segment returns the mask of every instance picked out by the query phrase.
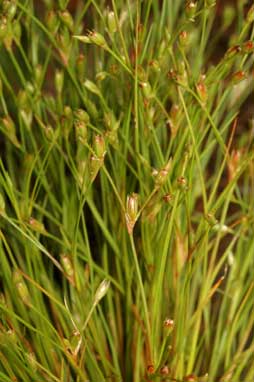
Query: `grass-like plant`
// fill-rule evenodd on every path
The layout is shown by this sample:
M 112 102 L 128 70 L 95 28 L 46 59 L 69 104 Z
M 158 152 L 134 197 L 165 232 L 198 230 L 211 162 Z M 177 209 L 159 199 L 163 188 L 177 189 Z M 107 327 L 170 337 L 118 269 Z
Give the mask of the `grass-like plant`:
M 254 202 L 253 99 L 254 5 L 242 0 L 233 6 L 214 0 L 193 1 L 173 0 L 88 0 L 84 1 L 52 0 L 2 0 L 0 4 L 0 230 L 0 381 L 69 382 L 135 381 L 250 382 L 254 377 Z

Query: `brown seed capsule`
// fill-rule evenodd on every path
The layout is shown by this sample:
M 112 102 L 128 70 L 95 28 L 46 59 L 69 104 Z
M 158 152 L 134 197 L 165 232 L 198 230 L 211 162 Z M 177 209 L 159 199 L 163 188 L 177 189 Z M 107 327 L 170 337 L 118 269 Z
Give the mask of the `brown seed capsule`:
M 213 227 L 214 226 L 217 224 L 218 224 L 218 220 L 216 218 L 213 213 L 207 213 L 205 216 L 205 218 L 209 225 Z
M 205 77 L 204 75 L 202 76 L 201 76 L 196 86 L 199 97 L 203 103 L 206 103 L 208 95 L 207 93 L 207 89 L 204 81 Z
M 164 202 L 169 203 L 172 201 L 173 197 L 173 195 L 169 193 L 167 195 L 166 193 L 163 197 Z
M 240 82 L 245 79 L 246 79 L 246 73 L 244 71 L 240 70 L 240 71 L 235 72 L 231 77 L 230 79 L 232 84 L 234 84 L 234 85 Z
M 176 70 L 170 69 L 167 75 L 168 79 L 175 82 L 176 81 L 178 80 L 178 74 Z
M 184 381 L 189 382 L 196 382 L 197 381 L 197 377 L 193 374 L 190 374 L 184 377 Z
M 186 31 L 182 31 L 181 33 L 180 31 L 179 38 L 179 43 L 182 47 L 186 47 L 188 44 L 188 37 L 189 37 L 187 32 Z
M 153 60 L 149 62 L 149 65 L 153 71 L 158 73 L 162 70 L 161 69 L 159 62 L 157 60 Z
M 165 328 L 170 328 L 171 330 L 174 326 L 174 320 L 170 319 L 171 318 L 167 318 L 165 319 L 163 324 Z
M 177 183 L 180 189 L 185 190 L 187 190 L 188 186 L 187 185 L 187 180 L 184 176 L 180 176 L 177 180 Z
M 154 374 L 155 370 L 154 365 L 151 364 L 147 366 L 147 373 L 150 374 Z
M 171 158 L 166 165 L 161 169 L 159 171 L 155 170 L 153 173 L 153 174 L 155 177 L 155 182 L 156 186 L 162 186 L 167 180 L 167 179 L 171 165 Z
M 39 221 L 32 217 L 30 217 L 29 220 L 29 224 L 32 229 L 33 230 L 40 233 L 46 233 L 46 230 L 43 223 Z
M 186 2 L 185 9 L 186 15 L 192 22 L 193 20 L 193 19 L 195 15 L 197 8 L 197 3 L 196 1 L 188 0 Z
M 126 207 L 126 215 L 125 213 L 126 223 L 127 229 L 129 234 L 132 234 L 134 226 L 136 222 L 138 214 L 138 194 L 134 193 L 131 194 L 127 196 Z
M 160 368 L 160 374 L 164 375 L 168 375 L 170 371 L 169 367 L 166 365 L 164 365 L 164 366 Z
M 244 44 L 243 42 L 242 49 L 242 51 L 247 54 L 252 53 L 254 50 L 254 42 L 250 40 L 248 42 L 247 40 Z
M 242 153 L 240 150 L 234 149 L 233 149 L 231 154 L 228 159 L 228 165 L 229 179 L 232 180 L 238 171 L 239 170 L 239 166 L 241 162 Z
M 227 59 L 234 57 L 236 55 L 241 52 L 241 47 L 240 45 L 236 45 L 234 46 L 229 48 L 226 52 L 224 57 Z

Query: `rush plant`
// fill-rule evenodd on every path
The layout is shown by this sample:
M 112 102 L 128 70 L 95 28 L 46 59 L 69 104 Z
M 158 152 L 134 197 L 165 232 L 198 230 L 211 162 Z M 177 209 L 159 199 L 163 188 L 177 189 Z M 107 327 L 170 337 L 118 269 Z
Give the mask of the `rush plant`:
M 191 1 L 177 0 L 75 0 L 1 0 L 0 5 L 0 359 L 0 378 L 2 382 L 24 381 L 85 382 L 119 381 L 251 382 L 254 378 L 254 228 L 254 116 L 253 112 L 254 10 L 252 2 L 240 0 L 233 6 L 230 2 L 210 0 Z

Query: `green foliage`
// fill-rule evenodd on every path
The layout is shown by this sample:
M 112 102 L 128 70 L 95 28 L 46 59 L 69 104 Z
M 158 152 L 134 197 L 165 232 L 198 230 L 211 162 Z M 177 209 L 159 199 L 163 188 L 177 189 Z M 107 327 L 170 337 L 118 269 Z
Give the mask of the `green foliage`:
M 91 382 L 106 381 L 138 381 L 236 382 L 253 380 L 254 283 L 252 270 L 254 265 L 254 184 L 253 117 L 247 108 L 253 97 L 253 59 L 254 45 L 253 8 L 241 0 L 236 7 L 215 5 L 215 1 L 151 0 L 112 0 L 62 1 L 2 0 L 0 6 L 0 256 L 0 379 L 4 382 L 21 381 Z

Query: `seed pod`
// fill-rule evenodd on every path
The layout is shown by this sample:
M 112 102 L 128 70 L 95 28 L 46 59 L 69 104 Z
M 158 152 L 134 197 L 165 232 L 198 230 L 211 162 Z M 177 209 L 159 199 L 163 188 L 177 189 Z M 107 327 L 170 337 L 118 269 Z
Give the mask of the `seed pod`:
M 165 365 L 161 367 L 160 370 L 160 374 L 163 375 L 168 375 L 170 371 L 169 367 L 166 365 Z
M 43 223 L 39 221 L 32 217 L 30 217 L 29 222 L 28 222 L 30 227 L 35 231 L 40 233 L 45 234 L 46 232 L 46 230 Z
M 99 89 L 95 83 L 89 80 L 86 80 L 84 83 L 85 88 L 89 90 L 91 92 L 99 96 L 101 95 L 101 93 Z
M 64 74 L 62 70 L 57 70 L 55 74 L 55 87 L 58 94 L 59 96 L 62 92 L 62 91 L 64 83 Z
M 185 12 L 187 17 L 190 21 L 194 21 L 194 17 L 196 13 L 197 9 L 197 3 L 196 1 L 188 0 L 186 2 L 185 8 Z
M 90 41 L 96 45 L 106 49 L 108 47 L 105 39 L 104 36 L 99 33 L 95 31 L 91 31 L 89 34 Z
M 249 10 L 247 14 L 246 20 L 248 23 L 252 23 L 254 20 L 254 5 L 252 5 Z
M 112 11 L 108 11 L 107 17 L 107 21 L 108 29 L 111 34 L 114 34 L 117 30 L 117 26 L 114 12 Z
M 71 352 L 74 357 L 77 356 L 78 353 L 82 342 L 82 338 L 80 332 L 76 330 L 72 333 L 70 340 L 69 339 L 69 344 Z
M 12 144 L 18 148 L 22 147 L 16 135 L 16 130 L 15 125 L 13 121 L 9 115 L 8 115 L 3 118 L 2 119 L 0 122 L 3 126 L 5 135 L 7 136 L 12 143 Z
M 165 184 L 166 181 L 168 176 L 169 170 L 171 166 L 171 158 L 166 165 L 165 167 L 160 170 L 155 172 L 155 185 L 160 187 Z
M 161 68 L 159 62 L 157 60 L 153 60 L 149 62 L 149 65 L 152 70 L 157 73 L 161 72 Z
M 7 16 L 8 20 L 10 20 L 11 21 L 15 16 L 17 8 L 17 5 L 15 0 L 11 0 L 13 1 L 10 1 L 6 2 L 8 1 L 3 2 L 3 9 L 4 7 L 4 4 L 8 4 L 6 8 L 7 9 L 4 9 L 4 10 Z
M 131 194 L 127 196 L 126 207 L 126 211 L 125 216 L 126 220 L 126 224 L 129 235 L 131 235 L 137 219 L 138 213 L 138 194 L 134 193 Z
M 143 93 L 144 97 L 148 99 L 152 98 L 153 95 L 151 86 L 149 82 L 141 82 L 140 85 L 141 88 Z
M 66 274 L 69 278 L 73 279 L 74 275 L 74 272 L 73 265 L 70 258 L 71 257 L 66 254 L 61 254 L 60 257 L 60 262 Z
M 93 119 L 97 119 L 98 117 L 98 111 L 96 106 L 88 97 L 86 100 L 86 108 L 89 114 Z
M 234 46 L 229 48 L 226 52 L 224 58 L 226 59 L 230 59 L 234 57 L 241 52 L 241 47 L 240 45 L 236 45 Z
M 85 36 L 76 36 L 78 35 L 72 36 L 75 38 L 84 43 L 87 43 L 94 44 L 104 49 L 108 49 L 108 46 L 106 41 L 104 37 L 99 33 L 95 31 L 91 31 Z
M 179 38 L 179 42 L 180 46 L 184 48 L 188 45 L 189 39 L 188 33 L 186 31 L 182 31 L 181 33 L 180 31 Z
M 67 106 L 64 106 L 63 114 L 61 118 L 61 124 L 63 132 L 65 139 L 68 139 L 70 132 L 73 126 L 73 112 L 70 106 L 66 105 Z
M 98 72 L 96 75 L 96 81 L 100 82 L 104 80 L 108 75 L 108 73 L 104 71 L 100 71 L 102 72 Z
M 85 56 L 82 54 L 81 54 L 77 57 L 76 64 L 76 68 L 79 80 L 82 81 L 83 81 L 85 73 Z
M 63 10 L 65 11 L 59 12 L 59 17 L 60 19 L 67 28 L 71 31 L 73 30 L 74 23 L 73 20 L 72 16 L 68 10 Z
M 8 337 L 8 339 L 12 344 L 13 345 L 14 343 L 16 346 L 19 340 L 17 333 L 16 334 L 15 330 L 11 329 L 9 329 L 5 332 Z
M 34 352 L 29 352 L 27 355 L 27 361 L 29 365 L 30 368 L 31 366 L 32 371 L 35 371 L 33 372 L 37 371 L 37 368 L 36 357 Z
M 207 89 L 204 81 L 205 77 L 206 76 L 202 75 L 199 80 L 196 86 L 197 92 L 199 97 L 203 104 L 206 104 L 208 96 L 207 91 Z
M 94 299 L 94 303 L 97 304 L 106 294 L 110 286 L 110 281 L 106 279 L 104 279 L 100 284 L 95 293 Z
M 188 189 L 187 180 L 184 176 L 180 176 L 177 180 L 178 187 L 182 190 L 185 191 Z
M 42 68 L 43 67 L 39 64 L 37 64 L 35 68 L 35 81 L 37 86 L 40 85 L 42 78 L 43 73 Z
M 47 139 L 51 142 L 55 139 L 57 133 L 58 132 L 54 130 L 51 125 L 48 124 L 48 125 L 44 127 L 44 132 Z
M 96 157 L 98 156 L 92 155 L 90 159 L 90 171 L 91 181 L 94 181 L 98 173 L 104 162 L 104 160 L 105 159 L 101 158 Z
M 100 135 L 95 135 L 94 140 L 94 151 L 97 157 L 101 159 L 103 159 L 106 153 L 106 147 L 104 137 Z
M 4 16 L 3 15 L 0 19 L 0 39 L 5 38 L 6 34 L 7 36 L 8 30 L 8 22 L 6 17 Z
M 70 33 L 67 27 L 61 27 L 60 31 L 59 32 L 56 37 L 59 47 L 59 51 L 62 59 L 65 65 L 67 65 L 69 57 L 71 45 L 71 38 Z
M 250 40 L 248 42 L 247 40 L 244 44 L 243 42 L 242 49 L 243 53 L 249 54 L 254 52 L 254 42 Z
M 80 36 L 76 35 L 73 36 L 73 37 L 78 40 L 82 42 L 87 44 L 91 44 L 92 43 L 90 38 L 89 35 Z
M 190 374 L 184 377 L 184 381 L 189 382 L 196 382 L 197 381 L 197 377 L 193 374 Z
M 78 163 L 78 173 L 77 175 L 79 187 L 81 188 L 82 192 L 85 192 L 87 189 L 87 185 L 88 185 L 90 180 L 90 176 L 89 172 L 87 168 L 87 161 L 85 160 L 79 160 Z
M 176 82 L 177 81 L 179 76 L 178 75 L 177 71 L 173 69 L 172 70 L 171 68 L 167 74 L 168 79 L 174 82 Z
M 173 200 L 173 195 L 169 193 L 167 195 L 166 193 L 163 197 L 164 202 L 169 203 Z
M 31 300 L 30 296 L 29 291 L 23 278 L 19 271 L 17 271 L 17 270 L 13 272 L 13 281 L 16 287 L 18 294 L 22 301 L 25 305 L 30 306 L 31 304 Z
M 235 85 L 236 84 L 237 84 L 242 81 L 246 79 L 246 73 L 244 71 L 240 70 L 241 71 L 238 71 L 232 74 L 231 78 L 230 79 L 231 84 Z
M 154 374 L 155 373 L 155 369 L 154 365 L 150 364 L 152 365 L 148 365 L 147 368 L 147 373 L 150 374 Z
M 81 142 L 81 143 L 85 145 L 87 141 L 87 125 L 84 121 L 75 119 L 74 122 L 75 129 L 76 133 L 77 140 Z
M 74 111 L 74 116 L 77 120 L 87 123 L 85 124 L 89 123 L 90 119 L 90 118 L 87 112 L 84 110 L 80 108 L 79 108 Z
M 215 217 L 213 213 L 207 213 L 205 216 L 205 218 L 209 225 L 212 227 L 217 224 L 218 224 L 218 220 Z
M 163 326 L 168 329 L 173 330 L 174 326 L 174 320 L 170 319 L 171 318 L 166 318 L 164 321 Z
M 57 14 L 52 10 L 48 12 L 47 12 L 46 16 L 46 20 L 45 21 L 48 28 L 52 33 L 56 33 L 57 30 L 59 26 L 59 20 Z
M 227 166 L 228 164 L 229 179 L 231 180 L 235 177 L 239 170 L 241 162 L 242 157 L 242 153 L 241 150 L 238 150 L 234 149 L 228 158 L 228 161 Z

